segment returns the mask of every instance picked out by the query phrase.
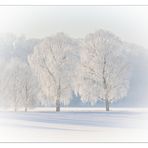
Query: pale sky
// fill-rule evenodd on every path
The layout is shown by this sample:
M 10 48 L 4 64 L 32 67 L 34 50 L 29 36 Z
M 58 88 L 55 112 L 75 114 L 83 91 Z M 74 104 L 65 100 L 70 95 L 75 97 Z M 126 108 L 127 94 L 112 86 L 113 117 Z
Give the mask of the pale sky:
M 73 37 L 84 37 L 87 33 L 97 31 L 95 30 L 104 29 L 111 31 L 123 39 L 121 40 L 132 42 L 140 45 L 148 49 L 148 6 L 0 6 L 0 33 L 4 33 L 9 32 L 14 33 L 19 35 L 24 33 L 28 37 L 43 37 L 52 35 L 58 32 L 64 32 L 68 34 Z

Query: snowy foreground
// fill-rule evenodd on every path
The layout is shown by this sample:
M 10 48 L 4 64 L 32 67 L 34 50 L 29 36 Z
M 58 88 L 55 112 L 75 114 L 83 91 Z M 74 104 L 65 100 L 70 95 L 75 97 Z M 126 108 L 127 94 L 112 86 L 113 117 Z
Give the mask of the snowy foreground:
M 16 113 L 9 111 L 0 111 L 0 142 L 148 142 L 148 109 L 142 109 L 136 108 L 132 109 L 124 108 L 112 108 L 110 112 L 105 112 L 103 108 L 62 108 L 60 113 L 53 112 L 53 108 L 50 109 L 46 108 L 37 108 L 25 113 L 20 111 Z

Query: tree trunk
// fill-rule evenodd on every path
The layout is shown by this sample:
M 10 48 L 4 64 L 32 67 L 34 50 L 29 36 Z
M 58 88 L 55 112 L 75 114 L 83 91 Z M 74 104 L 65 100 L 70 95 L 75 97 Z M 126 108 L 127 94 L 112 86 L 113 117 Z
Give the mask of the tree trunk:
M 58 98 L 56 101 L 56 112 L 60 112 L 60 102 Z
M 27 112 L 27 107 L 25 107 L 25 112 Z
M 106 107 L 106 111 L 109 111 L 109 102 L 107 98 L 105 101 Z

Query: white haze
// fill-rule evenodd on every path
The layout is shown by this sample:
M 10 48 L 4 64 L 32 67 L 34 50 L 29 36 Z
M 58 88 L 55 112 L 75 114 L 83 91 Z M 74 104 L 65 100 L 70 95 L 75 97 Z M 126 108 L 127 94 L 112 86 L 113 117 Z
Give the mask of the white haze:
M 147 39 L 148 32 L 147 28 L 148 24 L 148 16 L 147 18 L 148 10 L 148 6 L 89 6 L 0 6 L 0 32 L 11 32 L 19 34 L 25 34 L 29 37 L 41 37 L 48 36 L 57 32 L 64 32 L 69 34 L 74 37 L 82 37 L 88 33 L 93 32 L 101 28 L 106 30 L 110 30 L 119 36 L 124 40 L 138 44 L 148 48 L 148 44 Z

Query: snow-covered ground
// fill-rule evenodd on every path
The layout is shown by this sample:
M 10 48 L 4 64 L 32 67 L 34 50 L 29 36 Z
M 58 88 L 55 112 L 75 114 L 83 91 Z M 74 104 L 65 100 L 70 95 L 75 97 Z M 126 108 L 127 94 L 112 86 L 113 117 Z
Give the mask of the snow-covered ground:
M 35 108 L 26 113 L 22 112 L 22 111 L 15 113 L 11 111 L 7 112 L 1 111 L 0 114 L 0 142 L 148 142 L 148 109 L 133 108 L 112 108 L 110 112 L 105 112 L 103 108 L 62 108 L 60 113 L 54 112 L 54 108 Z

